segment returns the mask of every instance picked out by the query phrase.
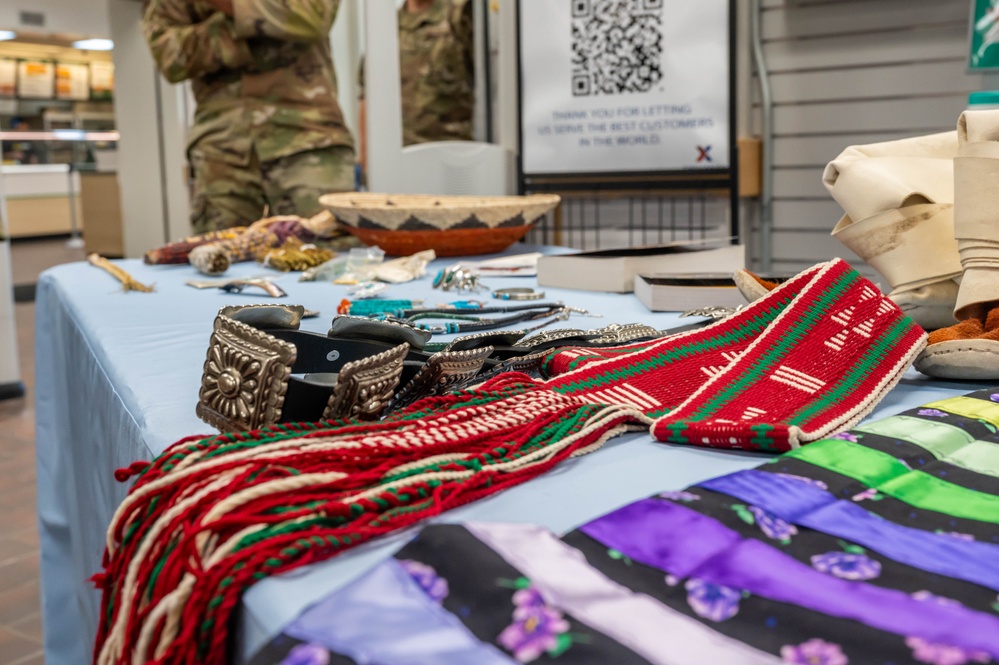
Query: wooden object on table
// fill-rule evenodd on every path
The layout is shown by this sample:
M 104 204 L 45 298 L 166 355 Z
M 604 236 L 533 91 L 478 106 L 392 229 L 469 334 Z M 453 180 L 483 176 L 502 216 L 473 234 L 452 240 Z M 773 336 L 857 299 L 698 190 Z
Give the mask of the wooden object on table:
M 149 293 L 154 292 L 154 287 L 137 281 L 131 274 L 113 263 L 106 258 L 95 253 L 92 253 L 87 256 L 87 261 L 92 265 L 107 272 L 121 283 L 125 292 L 134 291 Z

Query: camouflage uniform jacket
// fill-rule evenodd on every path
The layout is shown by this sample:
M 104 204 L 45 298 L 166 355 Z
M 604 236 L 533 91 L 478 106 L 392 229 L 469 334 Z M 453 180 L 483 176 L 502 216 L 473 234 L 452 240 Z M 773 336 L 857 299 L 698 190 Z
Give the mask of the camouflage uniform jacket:
M 470 0 L 436 0 L 427 10 L 415 13 L 407 11 L 404 4 L 399 10 L 398 19 L 403 133 L 404 145 L 441 140 L 472 140 L 474 101 L 474 35 Z M 359 74 L 362 93 L 365 85 L 363 63 Z
M 160 70 L 172 83 L 190 79 L 198 106 L 188 142 L 188 150 L 196 149 L 208 159 L 219 160 L 238 166 L 248 166 L 252 151 L 263 162 L 326 146 L 353 146 L 336 95 L 336 78 L 328 37 L 340 0 L 233 0 L 234 17 L 230 17 L 197 0 L 147 0 L 141 27 Z

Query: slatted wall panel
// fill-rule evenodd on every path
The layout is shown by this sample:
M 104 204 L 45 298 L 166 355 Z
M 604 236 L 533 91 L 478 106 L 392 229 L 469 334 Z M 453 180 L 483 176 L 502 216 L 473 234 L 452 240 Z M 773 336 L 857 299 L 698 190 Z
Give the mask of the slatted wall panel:
M 730 237 L 728 197 L 719 195 L 707 196 L 699 194 L 688 195 L 650 191 L 623 194 L 588 192 L 563 192 L 559 215 L 549 215 L 547 219 L 536 224 L 526 239 L 529 243 L 552 244 L 584 250 L 636 247 L 671 242 L 724 242 Z
M 649 191 L 630 193 L 564 193 L 559 213 L 538 222 L 526 238 L 527 242 L 541 244 L 556 244 L 583 250 L 608 249 L 674 242 L 724 242 L 731 236 L 727 195 L 679 195 L 675 193 Z
M 838 256 L 859 264 L 858 258 L 829 235 L 842 213 L 821 184 L 823 167 L 847 146 L 953 129 L 971 91 L 999 88 L 996 75 L 967 74 L 966 61 L 970 0 L 764 0 L 761 20 L 764 45 L 774 96 L 774 207 L 773 257 L 775 270 L 796 271 L 815 262 Z M 754 128 L 761 127 L 758 87 L 754 84 L 751 117 Z

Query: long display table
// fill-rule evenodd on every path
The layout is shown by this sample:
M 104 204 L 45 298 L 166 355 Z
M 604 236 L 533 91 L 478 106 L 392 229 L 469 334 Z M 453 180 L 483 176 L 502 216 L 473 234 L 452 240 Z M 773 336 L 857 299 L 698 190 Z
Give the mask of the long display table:
M 273 301 L 256 293 L 228 294 L 216 289 L 196 290 L 183 282 L 200 277 L 190 267 L 148 266 L 131 259 L 120 264 L 140 281 L 157 285 L 154 294 L 124 293 L 109 275 L 85 263 L 63 265 L 43 273 L 39 279 L 36 316 L 38 509 L 41 538 L 42 599 L 46 660 L 49 665 L 78 665 L 89 661 L 98 618 L 99 596 L 87 579 L 100 569 L 107 525 L 128 488 L 114 479 L 113 470 L 156 456 L 181 437 L 214 431 L 195 416 L 194 408 L 215 313 L 224 305 Z M 655 492 L 681 488 L 705 479 L 760 464 L 760 455 L 660 444 L 643 432 L 615 438 L 597 452 L 565 463 L 544 476 L 493 497 L 443 515 L 442 521 L 496 521 L 537 523 L 560 532 Z M 244 596 L 235 649 L 237 662 L 243 662 L 303 609 L 382 560 L 405 541 L 411 530 L 372 542 L 327 561 L 257 584 Z M 555 300 L 599 314 L 604 318 L 574 317 L 562 327 L 600 327 L 609 323 L 644 322 L 662 329 L 681 323 L 675 313 L 650 314 L 633 296 L 547 289 L 546 302 Z M 933 400 L 987 387 L 983 384 L 931 381 L 911 370 L 870 416 L 878 419 Z M 293 273 L 277 280 L 290 296 L 273 302 L 304 305 L 322 314 L 303 323 L 303 329 L 325 332 L 348 288 L 327 283 L 301 283 Z M 490 299 L 488 293 L 458 295 L 431 290 L 431 275 L 456 259 L 442 259 L 432 264 L 427 278 L 391 288 L 385 296 L 439 303 L 468 298 Z M 491 287 L 535 286 L 534 277 L 486 280 Z M 226 276 L 254 276 L 269 272 L 256 264 L 238 264 Z M 519 246 L 517 252 L 537 249 Z

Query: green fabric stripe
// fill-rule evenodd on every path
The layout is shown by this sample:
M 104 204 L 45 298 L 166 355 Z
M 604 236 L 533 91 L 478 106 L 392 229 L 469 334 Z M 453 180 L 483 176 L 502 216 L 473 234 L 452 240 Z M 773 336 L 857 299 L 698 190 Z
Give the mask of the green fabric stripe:
M 720 390 L 690 415 L 688 419 L 697 420 L 711 416 L 760 380 L 761 376 L 784 358 L 788 353 L 806 334 L 814 329 L 819 319 L 827 314 L 827 310 L 860 278 L 859 274 L 852 270 L 839 276 L 830 287 L 819 294 L 814 303 L 793 322 L 787 331 L 781 334 L 756 362 L 742 373 L 737 380 Z
M 901 439 L 925 449 L 935 457 L 940 458 L 947 456 L 973 441 L 974 437 L 958 427 L 941 422 L 909 416 L 899 415 L 856 427 L 851 431 L 872 433 L 894 439 Z
M 872 487 L 876 486 L 907 473 L 910 469 L 892 455 L 839 439 L 825 439 L 804 446 L 788 453 L 784 456 L 801 460 L 850 477 Z
M 916 507 L 939 512 L 961 518 L 999 524 L 999 497 L 965 488 L 946 481 L 921 471 L 912 471 L 905 476 L 894 479 L 877 488 L 882 492 Z
M 750 441 L 751 444 L 764 451 L 779 452 L 772 437 L 772 433 L 775 428 L 772 424 L 764 423 L 751 425 L 750 430 L 755 434 Z
M 958 427 L 930 419 L 903 415 L 888 418 L 853 428 L 857 432 L 867 432 L 906 441 L 922 448 L 939 460 L 972 471 L 999 478 L 999 444 L 988 441 L 975 441 L 969 433 Z M 927 404 L 922 408 L 946 411 L 966 418 L 980 420 L 990 423 L 999 418 L 999 406 L 985 400 L 966 397 L 960 397 Z
M 970 397 L 962 396 L 926 404 L 921 408 L 933 408 L 975 420 L 982 420 L 999 428 L 999 405 L 989 401 Z
M 976 472 L 995 477 L 999 477 L 999 444 L 988 441 L 975 441 L 945 457 L 942 461 Z
M 826 439 L 788 453 L 787 456 L 807 462 L 857 480 L 913 507 L 947 514 L 960 518 L 999 524 L 999 497 L 953 484 L 921 471 L 911 470 L 891 455 L 843 440 Z

